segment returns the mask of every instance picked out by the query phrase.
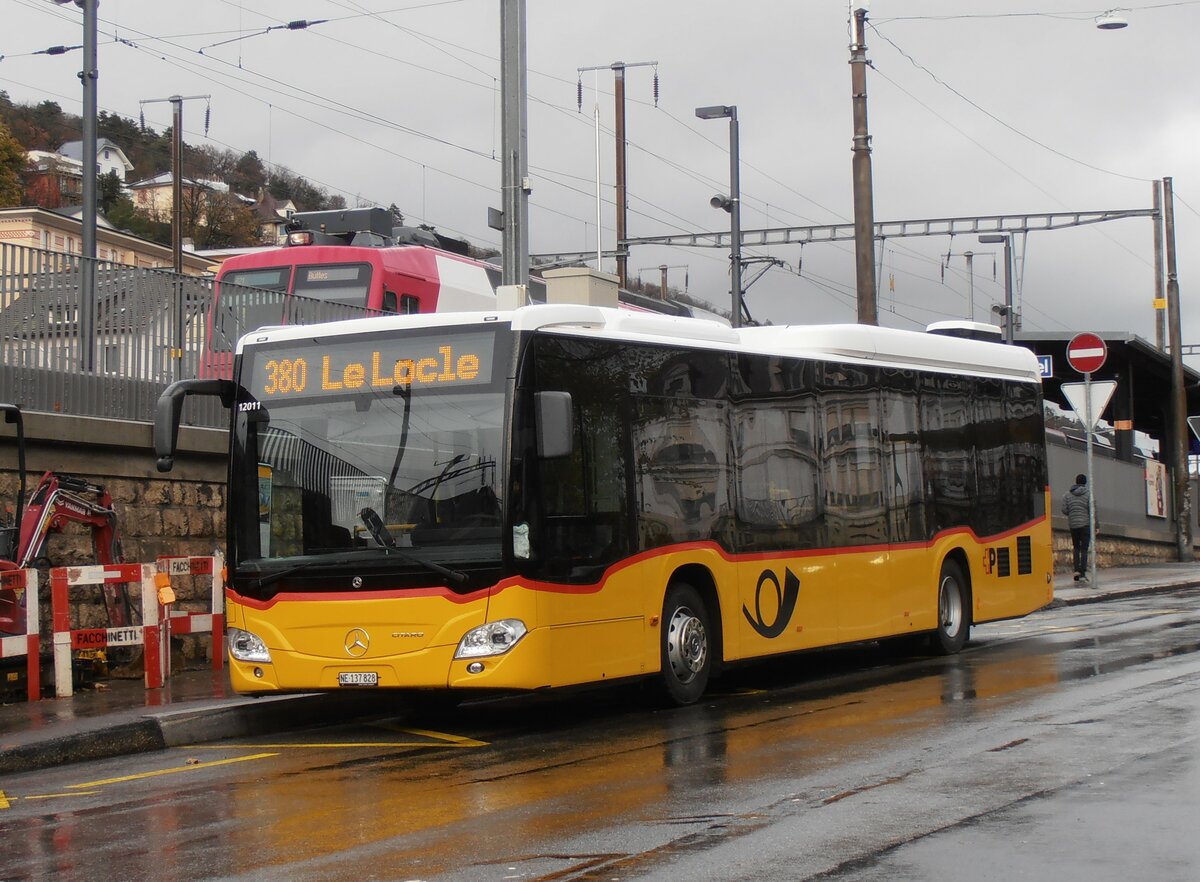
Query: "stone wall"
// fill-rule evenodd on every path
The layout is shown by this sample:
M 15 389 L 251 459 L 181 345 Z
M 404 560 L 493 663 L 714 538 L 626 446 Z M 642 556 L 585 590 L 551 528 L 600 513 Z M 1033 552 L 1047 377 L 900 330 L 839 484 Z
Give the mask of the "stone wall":
M 1147 564 L 1178 562 L 1178 553 L 1176 545 L 1147 539 L 1101 534 L 1097 539 L 1098 554 L 1096 564 L 1098 569 L 1123 566 L 1135 566 Z M 1053 542 L 1056 574 L 1069 574 L 1073 571 L 1073 548 L 1069 530 L 1054 529 Z
M 173 471 L 163 475 L 156 470 L 150 425 L 139 423 L 25 413 L 27 501 L 45 470 L 68 474 L 105 487 L 112 497 L 125 562 L 152 562 L 160 555 L 208 556 L 225 544 L 226 436 L 222 431 L 183 428 L 180 433 L 180 452 Z M 69 522 L 62 531 L 48 535 L 40 567 L 97 564 L 90 527 Z M 0 523 L 11 525 L 19 486 L 14 428 L 0 421 Z M 104 627 L 109 623 L 100 586 L 72 588 L 72 627 Z M 206 578 L 176 577 L 171 581 L 177 595 L 176 610 L 201 612 L 209 610 L 210 590 Z M 212 642 L 209 634 L 175 638 L 172 647 L 176 668 L 204 664 L 211 658 Z M 43 646 L 49 647 L 50 605 L 48 577 L 40 581 Z M 140 610 L 140 597 L 131 597 L 134 609 Z

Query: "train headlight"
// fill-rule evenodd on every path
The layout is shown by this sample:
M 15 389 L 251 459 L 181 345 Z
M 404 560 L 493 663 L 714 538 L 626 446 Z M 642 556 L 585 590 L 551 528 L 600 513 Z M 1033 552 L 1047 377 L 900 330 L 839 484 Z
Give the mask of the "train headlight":
M 505 654 L 524 637 L 528 630 L 522 621 L 515 619 L 506 619 L 479 626 L 469 631 L 461 638 L 455 653 L 455 659 L 489 657 Z
M 234 628 L 228 628 L 227 635 L 230 653 L 235 660 L 247 662 L 271 663 L 271 657 L 268 649 L 262 639 L 250 632 Z

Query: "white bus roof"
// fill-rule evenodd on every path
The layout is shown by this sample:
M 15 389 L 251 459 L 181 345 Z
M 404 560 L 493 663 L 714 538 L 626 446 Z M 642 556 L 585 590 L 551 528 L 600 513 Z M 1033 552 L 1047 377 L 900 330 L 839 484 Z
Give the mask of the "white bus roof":
M 516 332 L 549 329 L 596 338 L 676 345 L 684 344 L 710 349 L 832 361 L 871 363 L 883 366 L 932 370 L 939 372 L 994 376 L 1040 383 L 1040 374 L 1036 356 L 1024 347 L 918 332 L 855 324 L 791 325 L 733 328 L 718 321 L 572 304 L 531 305 L 505 312 L 442 313 L 364 318 L 322 324 L 264 328 L 243 336 L 238 345 L 239 354 L 247 344 L 279 342 L 317 336 L 337 336 L 405 329 L 509 323 Z

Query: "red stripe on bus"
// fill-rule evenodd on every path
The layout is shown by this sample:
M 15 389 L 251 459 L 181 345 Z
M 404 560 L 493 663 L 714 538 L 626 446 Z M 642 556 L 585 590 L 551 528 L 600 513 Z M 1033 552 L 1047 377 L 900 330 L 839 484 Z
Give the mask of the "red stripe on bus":
M 933 539 L 895 544 L 884 543 L 831 549 L 827 548 L 730 554 L 712 540 L 690 542 L 658 547 L 627 558 L 609 567 L 597 582 L 575 585 L 527 579 L 519 576 L 508 577 L 488 587 L 465 594 L 456 593 L 444 586 L 432 586 L 423 588 L 352 592 L 283 592 L 265 601 L 243 596 L 231 587 L 226 589 L 226 597 L 240 604 L 258 610 L 270 609 L 278 602 L 316 602 L 378 600 L 420 597 L 438 597 L 462 605 L 493 596 L 510 587 L 521 587 L 528 590 L 562 594 L 594 594 L 602 590 L 606 582 L 621 570 L 659 557 L 697 551 L 715 553 L 729 563 L 769 560 L 791 560 L 822 556 L 836 556 L 877 553 L 881 551 L 928 549 L 947 538 L 959 535 L 970 537 L 978 544 L 983 545 L 1005 540 L 1043 523 L 1047 519 L 1043 516 L 1002 533 L 980 537 L 969 527 L 956 527 L 937 533 Z

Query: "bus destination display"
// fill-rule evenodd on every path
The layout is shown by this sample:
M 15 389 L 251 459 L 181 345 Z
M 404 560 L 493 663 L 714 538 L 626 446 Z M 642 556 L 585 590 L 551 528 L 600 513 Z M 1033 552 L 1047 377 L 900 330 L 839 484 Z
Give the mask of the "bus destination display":
M 489 332 L 381 340 L 371 343 L 362 341 L 328 342 L 297 341 L 293 346 L 256 353 L 250 390 L 261 401 L 291 399 L 369 391 L 390 391 L 396 386 L 410 387 L 414 390 L 483 385 L 491 381 L 495 335 Z

